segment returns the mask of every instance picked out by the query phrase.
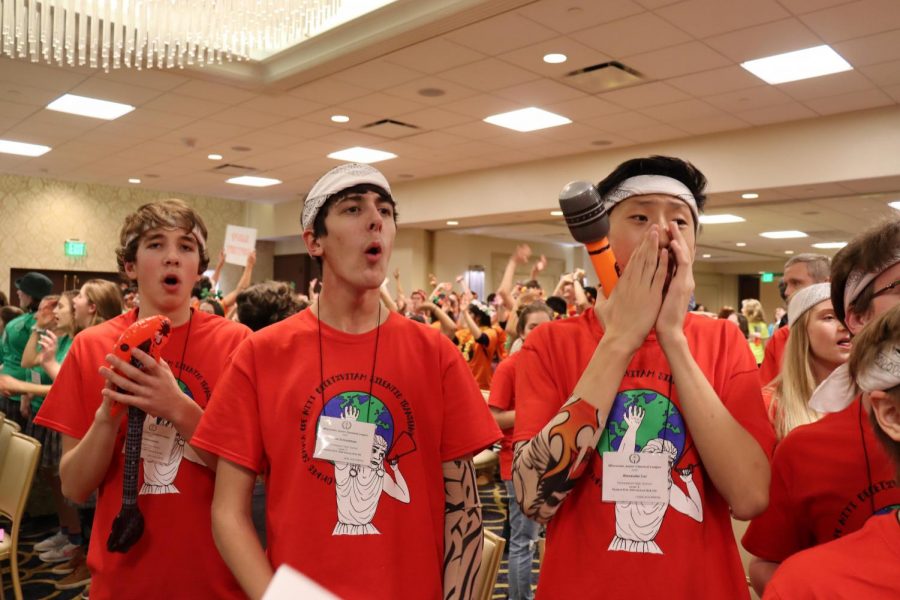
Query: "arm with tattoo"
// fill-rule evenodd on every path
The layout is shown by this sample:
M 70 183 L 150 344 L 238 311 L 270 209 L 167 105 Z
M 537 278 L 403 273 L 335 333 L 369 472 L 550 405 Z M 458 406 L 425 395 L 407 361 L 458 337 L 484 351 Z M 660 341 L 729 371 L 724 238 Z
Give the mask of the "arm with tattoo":
M 443 600 L 465 600 L 473 597 L 476 577 L 481 563 L 483 539 L 481 507 L 478 496 L 474 465 L 470 456 L 460 459 L 443 463 L 443 471 L 445 494 L 445 513 L 443 587 Z
M 526 516 L 538 522 L 545 523 L 550 520 L 583 474 L 598 443 L 606 416 L 585 400 L 572 396 L 544 428 L 531 440 L 516 444 L 513 472 L 513 478 L 517 500 Z

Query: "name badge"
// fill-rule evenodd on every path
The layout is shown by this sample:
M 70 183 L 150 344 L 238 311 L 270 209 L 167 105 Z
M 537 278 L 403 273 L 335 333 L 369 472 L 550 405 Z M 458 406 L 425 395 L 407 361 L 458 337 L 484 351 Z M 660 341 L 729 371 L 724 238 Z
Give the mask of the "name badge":
M 39 372 L 33 369 L 30 373 L 31 381 L 32 383 L 37 384 L 41 384 L 41 376 Z
M 165 424 L 161 424 L 157 423 L 155 418 L 148 415 L 144 422 L 142 440 L 141 453 L 141 457 L 145 462 L 154 463 L 166 463 L 170 462 L 173 448 L 175 443 L 177 432 L 173 425 Z
M 610 502 L 660 503 L 669 501 L 669 464 L 668 457 L 662 454 L 605 452 L 603 456 L 602 491 L 602 501 Z
M 371 461 L 376 425 L 351 419 L 345 419 L 323 416 L 319 419 L 314 457 L 319 459 L 366 466 L 371 466 Z

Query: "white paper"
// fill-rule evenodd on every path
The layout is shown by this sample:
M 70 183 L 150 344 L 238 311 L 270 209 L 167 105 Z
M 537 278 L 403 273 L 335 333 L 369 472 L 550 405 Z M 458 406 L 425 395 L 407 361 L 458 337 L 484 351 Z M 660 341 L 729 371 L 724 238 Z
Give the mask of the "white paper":
M 254 228 L 243 227 L 234 225 L 227 225 L 224 244 L 225 258 L 227 263 L 233 264 L 246 267 L 247 257 L 255 248 L 255 244 L 258 231 Z
M 164 464 L 170 462 L 171 458 L 172 450 L 174 446 L 176 437 L 176 429 L 171 425 L 158 424 L 156 418 L 148 414 L 143 425 L 141 452 L 141 458 L 147 462 Z
M 262 600 L 294 600 L 298 599 L 309 600 L 339 600 L 341 599 L 296 570 L 283 563 L 277 570 L 273 578 L 264 593 Z
M 667 455 L 656 453 L 632 453 L 606 452 L 603 456 L 602 491 L 602 501 L 607 502 L 669 503 L 669 473 L 670 467 Z
M 367 466 L 371 466 L 371 462 L 376 424 L 362 422 L 351 419 L 345 419 L 321 416 L 318 425 L 314 457 L 323 460 Z

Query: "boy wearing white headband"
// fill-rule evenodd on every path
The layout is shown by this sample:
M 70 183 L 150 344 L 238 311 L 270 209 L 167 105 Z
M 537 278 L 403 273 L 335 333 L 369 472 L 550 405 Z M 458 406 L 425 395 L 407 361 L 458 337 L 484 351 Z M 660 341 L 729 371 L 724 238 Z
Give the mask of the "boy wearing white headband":
M 892 600 L 900 597 L 900 517 L 896 505 L 868 519 L 862 529 L 839 539 L 796 554 L 783 563 L 766 588 L 764 600 L 798 600 L 827 597 L 862 598 L 869 600 Z M 871 408 L 870 421 L 876 437 L 893 463 L 895 479 L 900 479 L 900 306 L 895 306 L 874 321 L 870 322 L 855 339 L 848 369 L 852 382 L 860 389 Z
M 871 516 L 900 503 L 900 489 L 895 484 L 893 467 L 865 421 L 869 406 L 868 399 L 860 396 L 848 377 L 848 366 L 838 367 L 817 389 L 809 403 L 812 410 L 827 414 L 816 422 L 796 429 L 779 444 L 772 465 L 772 480 L 769 509 L 751 523 L 742 541 L 747 551 L 759 558 L 750 566 L 750 576 L 755 589 L 761 594 L 779 563 L 800 551 L 844 536 L 860 529 Z M 866 324 L 900 302 L 900 286 L 891 286 L 900 276 L 900 219 L 895 218 L 878 225 L 859 235 L 835 255 L 831 269 L 831 297 L 835 313 L 852 335 L 858 334 Z
M 191 290 L 207 266 L 206 228 L 198 213 L 181 200 L 171 199 L 143 205 L 124 220 L 116 255 L 121 275 L 136 283 L 141 299 L 139 308 L 80 332 L 34 422 L 62 433 L 63 454 L 60 469 L 63 494 L 77 502 L 84 502 L 96 489 L 98 497 L 87 560 L 92 576 L 90 594 L 92 599 L 158 597 L 162 595 L 189 598 L 242 598 L 241 590 L 215 548 L 209 523 L 214 481 L 215 455 L 193 451 L 188 444 L 229 355 L 250 332 L 246 327 L 190 308 Z M 125 410 L 113 415 L 110 410 L 112 401 L 140 408 L 149 414 L 145 422 L 137 504 L 146 522 L 144 534 L 126 553 L 108 551 L 107 544 L 113 521 L 121 508 L 126 467 L 123 451 L 126 426 Z M 171 319 L 172 331 L 158 363 L 135 347 L 132 355 L 145 365 L 142 371 L 110 354 L 121 333 L 136 320 L 160 314 Z
M 747 588 L 730 522 L 729 506 L 737 517 L 747 519 L 764 510 L 768 494 L 768 454 L 775 440 L 762 405 L 755 361 L 740 331 L 730 323 L 687 313 L 694 286 L 692 268 L 706 181 L 701 172 L 683 160 L 660 156 L 626 161 L 597 186 L 609 218 L 609 241 L 623 274 L 609 297 L 582 315 L 536 328 L 522 348 L 516 371 L 515 451 L 513 481 L 524 514 L 547 525 L 547 544 L 536 597 L 540 598 L 627 597 L 675 597 L 746 598 Z
M 481 557 L 482 523 L 471 455 L 499 439 L 500 433 L 459 351 L 438 331 L 383 308 L 378 290 L 385 278 L 396 233 L 396 211 L 389 184 L 381 173 L 368 165 L 346 164 L 327 172 L 311 189 L 302 212 L 303 237 L 309 253 L 322 264 L 322 290 L 314 306 L 255 334 L 238 351 L 195 436 L 194 443 L 220 456 L 213 510 L 213 529 L 223 556 L 251 599 L 260 598 L 279 565 L 291 565 L 343 599 L 421 597 L 470 598 Z M 250 514 L 250 496 L 258 473 L 266 476 L 267 547 L 264 553 L 255 535 Z

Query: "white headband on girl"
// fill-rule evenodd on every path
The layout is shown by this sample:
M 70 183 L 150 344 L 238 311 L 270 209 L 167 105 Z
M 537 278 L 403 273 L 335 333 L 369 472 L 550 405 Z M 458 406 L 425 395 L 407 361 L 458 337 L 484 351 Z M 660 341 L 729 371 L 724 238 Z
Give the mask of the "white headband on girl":
M 842 365 L 833 371 L 831 375 L 818 386 L 810 400 L 810 407 L 819 412 L 827 413 L 836 412 L 843 410 L 852 403 L 859 390 L 869 393 L 876 391 L 886 391 L 900 385 L 900 347 L 892 346 L 878 353 L 872 363 L 864 366 L 854 383 L 850 377 L 848 364 Z
M 631 197 L 654 194 L 662 194 L 672 196 L 681 200 L 687 204 L 690 209 L 694 219 L 695 232 L 699 227 L 699 212 L 695 198 L 687 186 L 680 181 L 670 177 L 659 175 L 639 175 L 624 180 L 604 197 L 602 201 L 604 210 L 608 212 L 619 203 Z
M 816 305 L 831 298 L 830 292 L 831 288 L 830 283 L 818 283 L 799 290 L 790 298 L 788 306 L 788 321 L 790 328 L 795 324 L 800 317 Z
M 860 270 L 855 270 L 851 272 L 846 281 L 844 291 L 844 309 L 845 313 L 849 310 L 851 305 L 859 296 L 866 287 L 880 275 L 898 263 L 900 263 L 900 249 L 894 253 L 880 270 L 867 273 Z

